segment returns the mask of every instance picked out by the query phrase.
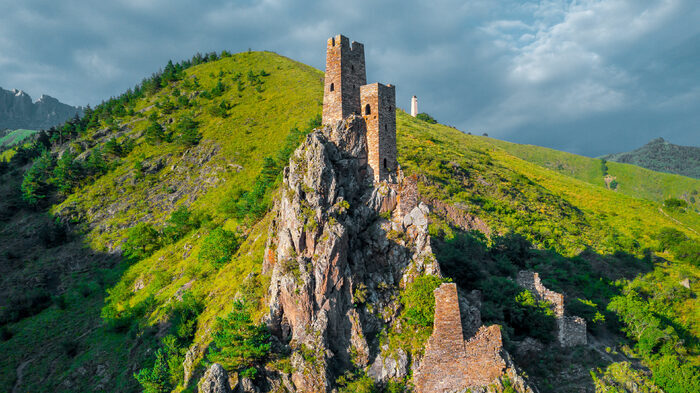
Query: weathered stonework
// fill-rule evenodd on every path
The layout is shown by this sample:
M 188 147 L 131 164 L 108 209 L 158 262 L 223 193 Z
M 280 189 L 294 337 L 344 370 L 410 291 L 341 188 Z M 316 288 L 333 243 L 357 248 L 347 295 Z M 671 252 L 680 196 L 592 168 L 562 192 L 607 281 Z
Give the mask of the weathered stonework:
M 364 48 L 363 44 L 353 41 L 351 44 L 347 37 L 340 35 L 328 39 L 327 48 L 323 114 L 323 124 L 332 124 L 352 114 L 360 114 L 360 87 L 366 84 L 366 78 Z
M 585 345 L 587 342 L 586 329 L 586 321 L 579 317 L 565 315 L 564 296 L 561 294 L 547 289 L 542 283 L 539 277 L 538 273 L 529 271 L 519 271 L 517 278 L 518 284 L 531 292 L 538 300 L 545 300 L 552 303 L 557 323 L 557 337 L 560 344 L 565 347 L 569 347 L 579 345 Z
M 416 391 L 420 393 L 447 392 L 462 392 L 470 388 L 486 386 L 504 376 L 507 366 L 506 361 L 502 355 L 502 339 L 499 326 L 493 325 L 488 327 L 482 326 L 471 339 L 465 341 L 463 331 L 456 283 L 445 283 L 434 291 L 435 303 L 434 330 L 427 344 L 425 354 L 414 376 Z
M 367 132 L 368 154 L 368 162 L 373 171 L 374 180 L 378 182 L 389 178 L 396 173 L 397 166 L 396 153 L 396 124 L 395 101 L 395 87 L 391 85 L 385 85 L 378 83 L 367 85 L 360 87 L 360 99 L 363 117 L 365 121 Z
M 340 34 L 327 40 L 326 67 L 322 124 L 332 126 L 352 115 L 362 115 L 365 122 L 365 130 L 367 141 L 368 163 L 374 182 L 386 181 L 395 182 L 397 170 L 395 86 L 376 83 L 367 85 L 363 44 L 355 42 L 350 43 L 349 39 Z

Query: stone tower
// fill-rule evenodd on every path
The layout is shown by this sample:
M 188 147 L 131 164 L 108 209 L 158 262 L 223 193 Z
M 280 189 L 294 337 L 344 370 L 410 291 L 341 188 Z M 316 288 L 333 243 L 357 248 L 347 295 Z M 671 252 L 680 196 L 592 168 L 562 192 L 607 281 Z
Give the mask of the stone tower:
M 322 120 L 323 124 L 332 124 L 352 114 L 360 114 L 360 87 L 366 84 L 366 78 L 364 48 L 363 44 L 354 41 L 350 43 L 349 39 L 341 34 L 327 40 L 327 48 L 325 82 Z
M 361 113 L 366 123 L 368 151 L 368 163 L 373 171 L 374 181 L 390 180 L 392 174 L 396 173 L 397 166 L 396 147 L 396 123 L 395 100 L 395 87 L 390 84 L 386 85 L 376 83 L 362 86 L 360 92 Z
M 411 115 L 412 117 L 416 117 L 418 113 L 418 106 L 417 97 L 414 95 L 411 100 Z
M 326 70 L 325 79 L 322 124 L 333 125 L 351 115 L 362 115 L 365 125 L 368 149 L 368 161 L 374 181 L 393 180 L 397 170 L 395 86 L 376 83 L 367 85 L 363 43 L 354 42 L 350 43 L 349 39 L 341 34 L 327 40 Z

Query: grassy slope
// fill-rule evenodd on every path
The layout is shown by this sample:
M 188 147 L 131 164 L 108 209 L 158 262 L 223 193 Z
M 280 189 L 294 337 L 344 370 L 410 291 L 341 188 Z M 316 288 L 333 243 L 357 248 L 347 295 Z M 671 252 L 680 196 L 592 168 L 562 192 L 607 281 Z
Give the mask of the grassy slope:
M 269 223 L 266 218 L 250 229 L 221 210 L 220 204 L 232 190 L 249 187 L 261 169 L 263 157 L 278 152 L 292 126 L 302 127 L 321 110 L 321 94 L 322 72 L 269 52 L 251 52 L 237 55 L 187 69 L 187 78 L 196 76 L 200 86 L 196 90 L 210 90 L 220 78 L 229 87 L 222 96 L 211 100 L 198 97 L 193 109 L 178 110 L 159 119 L 166 123 L 170 117 L 175 122 L 186 113 L 193 111 L 203 137 L 199 147 L 192 149 L 216 147 L 216 154 L 205 166 L 211 171 L 196 174 L 201 168 L 185 166 L 184 173 L 172 169 L 188 151 L 174 144 L 148 145 L 139 138 L 135 149 L 114 169 L 93 183 L 75 192 L 59 205 L 52 207 L 53 212 L 76 212 L 94 227 L 86 233 L 85 245 L 99 254 L 120 243 L 127 228 L 141 220 L 159 225 L 181 203 L 191 204 L 190 209 L 212 217 L 208 224 L 177 242 L 162 249 L 154 255 L 127 268 L 116 267 L 117 280 L 102 280 L 114 295 L 106 300 L 101 290 L 87 297 L 73 295 L 71 287 L 65 292 L 70 300 L 65 311 L 52 306 L 40 313 L 10 326 L 16 334 L 0 346 L 7 355 L 0 362 L 0 390 L 11 387 L 19 364 L 30 358 L 32 365 L 25 368 L 23 385 L 34 391 L 46 386 L 58 387 L 63 380 L 72 380 L 71 391 L 92 391 L 99 383 L 98 378 L 79 378 L 83 368 L 93 373 L 95 365 L 105 365 L 110 371 L 110 385 L 121 391 L 136 391 L 137 385 L 131 374 L 151 359 L 147 352 L 155 343 L 154 331 L 146 326 L 157 326 L 174 294 L 182 285 L 191 281 L 193 295 L 204 299 L 205 309 L 200 319 L 196 342 L 208 340 L 216 317 L 227 314 L 238 287 L 251 272 L 259 272 Z M 219 270 L 197 261 L 199 244 L 209 230 L 219 226 L 244 232 L 247 236 L 232 262 Z M 156 301 L 137 337 L 110 332 L 101 327 L 100 311 L 106 302 L 127 308 L 152 295 Z M 130 130 L 119 139 L 139 136 L 146 126 L 146 118 L 157 101 L 163 103 L 176 86 L 168 86 L 150 98 L 143 99 L 134 107 L 138 114 L 117 119 L 119 124 L 129 124 Z M 218 178 L 217 186 L 204 189 L 195 196 L 183 198 L 172 205 L 163 202 L 164 186 L 191 187 L 190 182 Z M 264 69 L 268 74 L 260 91 L 248 85 L 240 92 L 231 78 L 240 71 L 245 79 L 249 70 L 258 73 Z M 168 162 L 159 173 L 137 176 L 138 163 L 156 161 L 162 157 Z M 219 104 L 222 100 L 235 104 L 226 118 L 212 116 L 206 108 Z M 79 353 L 75 359 L 63 354 L 62 343 L 73 337 L 79 337 Z M 81 275 L 78 280 L 91 282 L 105 273 L 94 271 Z M 108 207 L 117 209 L 104 218 L 98 213 Z M 143 282 L 145 288 L 132 292 L 135 281 Z M 255 291 L 259 291 L 267 285 L 256 285 Z M 181 82 L 177 86 L 188 95 Z M 47 376 L 46 369 L 55 370 Z
M 21 141 L 37 132 L 36 130 L 19 129 L 12 131 L 3 137 L 0 138 L 0 147 L 12 146 L 21 142 Z
M 618 183 L 617 191 L 631 196 L 659 201 L 672 197 L 687 199 L 693 191 L 700 191 L 700 180 L 683 176 L 653 171 L 633 165 L 607 161 L 608 174 L 615 177 Z M 490 138 L 478 137 L 505 150 L 516 157 L 601 187 L 605 187 L 603 176 L 601 160 L 537 146 L 517 144 Z M 699 203 L 696 207 L 700 207 Z
M 215 318 L 226 313 L 241 284 L 262 294 L 266 287 L 265 278 L 248 275 L 259 272 L 270 217 L 249 228 L 218 208 L 232 190 L 250 185 L 262 166 L 262 157 L 277 151 L 291 126 L 304 124 L 321 110 L 322 72 L 270 53 L 246 53 L 188 69 L 187 75 L 197 75 L 202 89 L 211 89 L 223 70 L 223 81 L 231 87 L 222 97 L 211 101 L 199 98 L 194 110 L 204 137 L 201 146 L 218 145 L 217 153 L 208 165 L 219 182 L 192 198 L 192 210 L 212 215 L 212 222 L 130 267 L 112 269 L 107 279 L 97 280 L 98 272 L 81 273 L 74 281 L 103 281 L 113 295 L 105 300 L 122 308 L 136 305 L 153 295 L 155 303 L 142 323 L 157 327 L 178 289 L 191 282 L 191 292 L 204 299 L 205 308 L 199 322 L 195 342 L 207 346 Z M 654 242 L 653 235 L 663 226 L 677 227 L 692 236 L 700 227 L 694 214 L 676 214 L 681 226 L 659 211 L 659 204 L 616 193 L 514 157 L 485 138 L 469 136 L 448 127 L 423 123 L 401 112 L 398 116 L 399 159 L 406 172 L 424 174 L 434 183 L 421 185 L 424 194 L 464 205 L 498 231 L 515 230 L 523 233 L 541 248 L 552 248 L 571 256 L 588 247 L 606 255 L 622 248 L 637 253 Z M 65 311 L 54 306 L 10 326 L 17 333 L 8 341 L 0 343 L 0 349 L 7 354 L 0 362 L 0 388 L 12 387 L 18 365 L 30 359 L 30 365 L 24 369 L 26 385 L 32 391 L 48 386 L 57 388 L 64 379 L 71 378 L 73 391 L 91 391 L 100 382 L 98 377 L 80 378 L 81 367 L 93 372 L 96 365 L 106 365 L 112 374 L 108 384 L 124 392 L 137 390 L 131 374 L 151 358 L 147 352 L 157 339 L 145 327 L 135 337 L 106 331 L 100 325 L 99 313 L 105 298 L 102 289 L 83 297 L 69 284 L 69 304 Z M 141 220 L 160 224 L 178 204 L 156 208 L 150 198 L 167 184 L 193 182 L 193 176 L 178 173 L 171 168 L 185 152 L 173 145 L 150 146 L 142 142 L 113 170 L 94 183 L 70 195 L 54 212 L 68 208 L 81 212 L 103 209 L 114 201 L 131 200 L 87 233 L 86 246 L 100 253 L 118 244 L 128 227 Z M 201 241 L 207 232 L 217 226 L 243 231 L 248 237 L 230 263 L 218 270 L 196 260 Z M 236 72 L 258 71 L 263 68 L 272 75 L 265 77 L 264 92 L 258 93 L 250 86 L 239 94 L 231 77 Z M 138 162 L 149 162 L 167 156 L 164 170 L 138 179 L 134 173 Z M 236 104 L 226 119 L 211 116 L 206 109 L 223 99 Z M 146 127 L 146 114 L 118 119 L 134 127 L 126 135 L 136 136 Z M 78 355 L 73 359 L 62 353 L 61 342 L 70 337 L 80 337 Z M 137 104 L 136 110 L 148 108 L 157 101 L 162 101 L 174 90 L 172 86 Z M 695 332 L 693 321 L 683 312 L 678 318 Z M 160 117 L 177 121 L 186 110 Z M 97 218 L 94 212 L 82 215 L 90 223 Z M 455 181 L 455 173 L 466 178 L 461 184 Z M 696 269 L 690 267 L 688 275 L 699 277 Z M 132 289 L 142 283 L 142 290 Z

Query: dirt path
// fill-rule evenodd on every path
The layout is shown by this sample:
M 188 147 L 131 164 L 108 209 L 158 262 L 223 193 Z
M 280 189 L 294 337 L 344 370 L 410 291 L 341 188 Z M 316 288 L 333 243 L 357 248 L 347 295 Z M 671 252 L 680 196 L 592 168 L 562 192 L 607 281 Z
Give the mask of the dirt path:
M 668 218 L 678 224 L 687 229 L 691 231 L 697 235 L 700 236 L 700 235 L 698 232 L 691 228 L 687 226 L 681 222 L 667 214 L 661 207 L 659 207 L 659 211 Z
M 19 393 L 19 390 L 22 383 L 23 376 L 24 370 L 27 365 L 33 361 L 33 359 L 28 359 L 30 360 L 25 361 L 18 366 L 16 371 L 17 379 L 13 388 L 12 393 Z

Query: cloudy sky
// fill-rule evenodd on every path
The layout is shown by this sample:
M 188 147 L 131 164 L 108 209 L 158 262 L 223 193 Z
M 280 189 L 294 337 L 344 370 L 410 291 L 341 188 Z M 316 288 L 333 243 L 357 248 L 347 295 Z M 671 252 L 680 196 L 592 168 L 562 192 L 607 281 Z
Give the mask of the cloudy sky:
M 368 80 L 396 84 L 398 105 L 407 109 L 411 95 L 418 95 L 420 110 L 430 113 L 441 122 L 463 130 L 517 142 L 535 144 L 592 156 L 633 149 L 658 136 L 679 144 L 700 145 L 700 10 L 697 0 L 544 0 L 540 1 L 480 0 L 453 1 L 249 0 L 220 1 L 146 0 L 81 1 L 77 0 L 0 0 L 0 87 L 23 89 L 36 99 L 44 92 L 72 105 L 96 104 L 108 97 L 119 94 L 171 60 L 180 61 L 198 52 L 221 51 L 270 50 L 321 69 L 325 66 L 325 39 L 339 32 L 365 44 Z

